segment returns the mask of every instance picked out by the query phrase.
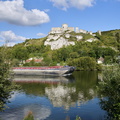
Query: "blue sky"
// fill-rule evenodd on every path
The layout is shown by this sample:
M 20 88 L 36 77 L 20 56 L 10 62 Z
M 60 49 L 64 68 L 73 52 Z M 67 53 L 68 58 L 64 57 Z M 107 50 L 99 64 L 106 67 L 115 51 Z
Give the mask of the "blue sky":
M 0 0 L 0 46 L 4 44 L 6 40 L 9 46 L 11 46 L 17 43 L 19 43 L 25 41 L 25 39 L 30 38 L 38 38 L 46 36 L 53 26 L 54 27 L 61 27 L 62 24 L 66 23 L 71 27 L 79 27 L 79 29 L 82 29 L 95 32 L 99 30 L 104 31 L 116 29 L 120 29 L 120 0 Z

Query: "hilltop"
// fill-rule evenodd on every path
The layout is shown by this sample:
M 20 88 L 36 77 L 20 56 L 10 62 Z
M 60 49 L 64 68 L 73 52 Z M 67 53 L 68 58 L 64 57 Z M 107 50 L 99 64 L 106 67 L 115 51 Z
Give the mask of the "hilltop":
M 119 49 L 119 45 L 118 45 L 120 41 L 119 42 L 120 36 L 120 30 L 101 31 L 95 32 L 97 33 L 92 33 L 91 31 L 89 32 L 85 30 L 81 29 L 80 28 L 80 31 L 78 27 L 74 28 L 75 27 L 68 27 L 68 25 L 67 24 L 63 24 L 62 27 L 51 28 L 51 30 L 48 35 L 44 38 L 36 39 L 29 39 L 25 41 L 25 45 L 29 45 L 31 44 L 38 45 L 42 46 L 40 45 L 50 46 L 51 50 L 55 50 L 63 47 L 64 46 L 75 45 L 77 41 L 78 42 L 92 42 L 97 41 L 102 42 L 104 46 L 114 47 L 115 49 Z
M 82 70 L 91 70 L 100 69 L 100 66 L 96 63 L 111 64 L 119 64 L 120 62 L 120 56 L 119 58 L 120 52 L 120 30 L 100 31 L 99 31 L 95 33 L 90 32 L 76 28 L 76 30 L 75 30 L 71 27 L 67 27 L 65 23 L 62 28 L 52 28 L 48 35 L 46 37 L 37 39 L 28 39 L 24 42 L 18 44 L 13 47 L 6 48 L 8 49 L 8 53 L 10 56 L 9 60 L 12 60 L 14 66 L 22 65 L 29 66 L 42 66 L 63 65 L 70 65 L 77 66 L 77 69 Z M 100 62 L 97 61 L 99 60 Z

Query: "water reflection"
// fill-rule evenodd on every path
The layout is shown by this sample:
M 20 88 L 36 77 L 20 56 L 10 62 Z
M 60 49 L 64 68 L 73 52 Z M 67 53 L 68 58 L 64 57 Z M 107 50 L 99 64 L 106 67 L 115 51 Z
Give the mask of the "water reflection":
M 24 105 L 18 108 L 13 108 L 15 109 L 10 110 L 7 112 L 2 113 L 2 117 L 0 114 L 1 119 L 4 120 L 23 120 L 24 119 L 24 115 L 25 117 L 31 110 L 32 112 L 35 120 L 37 120 L 35 119 L 41 120 L 45 119 L 50 116 L 51 112 L 52 111 L 48 108 L 44 106 L 36 104 L 30 104 L 28 105 Z
M 24 75 L 15 75 L 13 79 L 13 81 L 17 82 L 26 83 L 26 82 L 29 83 L 48 83 L 52 84 L 57 83 L 66 83 L 74 81 L 76 79 L 72 76 L 65 76 L 67 77 L 63 76 L 32 76 L 28 75 L 30 76 Z
M 17 83 L 18 84 L 22 86 L 22 93 L 21 91 L 12 97 L 10 105 L 9 103 L 9 105 L 10 109 L 5 111 L 4 113 L 0 113 L 0 117 L 4 120 L 7 120 L 3 118 L 6 116 L 18 116 L 18 118 L 22 117 L 26 114 L 25 110 L 28 111 L 32 111 L 36 117 L 37 119 L 39 113 L 39 117 L 41 117 L 45 110 L 46 112 L 44 118 L 40 118 L 38 119 L 41 120 L 45 119 L 54 120 L 65 120 L 66 116 L 68 115 L 74 120 L 78 114 L 83 120 L 91 120 L 95 119 L 96 120 L 100 118 L 98 117 L 103 117 L 104 113 L 103 112 L 98 105 L 97 95 L 96 91 L 96 87 L 95 87 L 98 81 L 98 76 L 97 72 L 74 72 L 73 76 L 65 77 L 48 77 L 32 76 L 15 76 L 14 79 Z M 96 114 L 93 113 L 97 112 L 96 113 Z M 16 119 L 19 120 L 21 120 L 20 119 Z M 94 101 L 92 102 L 89 101 Z M 14 111 L 12 112 L 9 111 Z M 67 111 L 66 113 L 64 112 Z
M 75 82 L 71 84 L 71 83 L 66 84 L 68 85 L 63 84 L 59 84 L 55 86 L 50 86 L 45 88 L 45 94 L 51 101 L 54 107 L 65 107 L 63 108 L 69 110 L 71 106 L 72 107 L 75 107 L 77 102 L 77 106 L 81 106 L 80 105 L 85 103 L 91 99 L 93 99 L 96 95 L 95 88 L 94 84 L 95 85 L 97 79 L 97 75 L 93 72 L 94 73 L 90 72 L 90 74 L 88 71 L 87 75 L 84 76 L 84 71 L 82 74 L 78 74 L 76 71 L 75 75 L 76 80 Z M 86 82 L 87 80 L 88 82 Z M 89 81 L 88 80 L 89 78 Z
M 97 80 L 97 76 L 96 72 L 81 72 L 81 74 L 78 74 L 78 72 L 75 72 L 73 76 L 65 77 L 49 77 L 31 76 L 20 76 L 22 77 L 17 76 L 13 79 L 16 81 L 21 85 L 23 90 L 26 94 L 40 96 L 44 96 L 48 97 L 48 98 L 52 103 L 54 107 L 65 107 L 63 108 L 69 110 L 69 108 L 74 106 L 75 107 L 77 102 L 77 106 L 81 106 L 80 105 L 85 103 L 91 99 L 93 99 L 96 95 L 95 87 Z
M 69 109 L 70 106 L 73 106 L 74 108 L 75 103 L 76 102 L 72 101 L 72 94 L 75 94 L 76 90 L 75 87 L 70 87 L 59 85 L 58 86 L 54 87 L 56 86 L 48 87 L 45 88 L 45 93 L 46 95 L 52 103 L 54 107 L 62 107 L 62 105 L 65 109 Z

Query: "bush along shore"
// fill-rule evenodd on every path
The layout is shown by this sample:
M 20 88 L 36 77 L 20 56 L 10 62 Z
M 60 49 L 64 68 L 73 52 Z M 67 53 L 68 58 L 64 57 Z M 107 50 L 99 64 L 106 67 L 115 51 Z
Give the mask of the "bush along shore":
M 100 98 L 100 102 L 101 108 L 105 110 L 106 112 L 107 110 L 107 114 L 106 119 L 115 120 L 120 120 L 120 67 L 116 67 L 115 69 L 107 69 L 103 71 L 103 78 L 101 82 L 100 80 L 98 87 L 97 85 L 98 93 Z

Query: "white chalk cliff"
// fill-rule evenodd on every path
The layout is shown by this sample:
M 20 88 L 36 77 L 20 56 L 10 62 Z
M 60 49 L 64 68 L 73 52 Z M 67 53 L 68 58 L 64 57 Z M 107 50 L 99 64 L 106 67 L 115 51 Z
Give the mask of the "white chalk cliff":
M 79 41 L 83 39 L 83 36 L 77 33 L 88 34 L 89 34 L 93 36 L 95 35 L 91 33 L 93 32 L 88 32 L 84 30 L 80 29 L 80 31 L 78 27 L 76 27 L 76 31 L 74 31 L 74 27 L 68 27 L 68 26 L 67 24 L 63 24 L 62 27 L 60 27 L 52 28 L 47 37 L 46 42 L 45 40 L 44 45 L 50 45 L 52 50 L 58 49 L 64 47 L 62 46 L 75 45 L 75 41 L 70 41 L 73 39 L 70 39 L 74 37 L 74 40 Z M 90 42 L 97 40 L 98 39 L 92 38 L 89 39 L 85 41 Z M 72 35 L 71 32 L 74 32 L 78 34 L 76 35 Z

